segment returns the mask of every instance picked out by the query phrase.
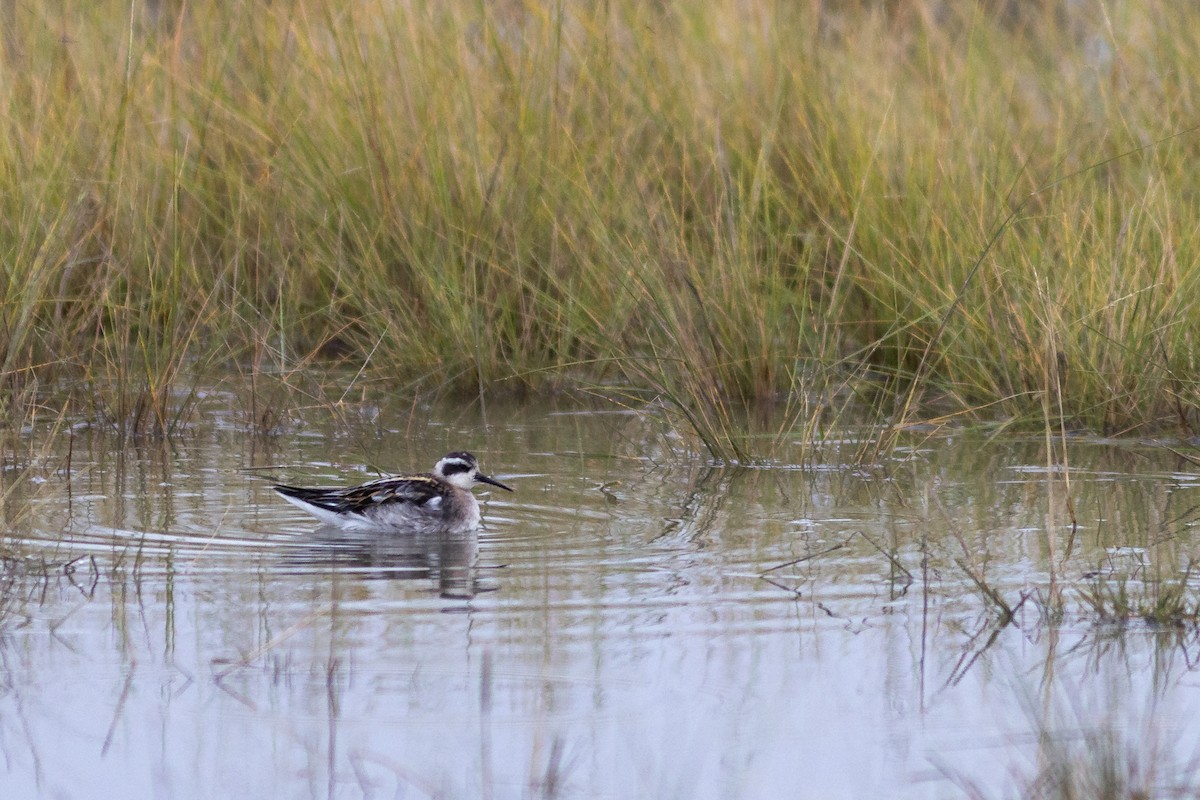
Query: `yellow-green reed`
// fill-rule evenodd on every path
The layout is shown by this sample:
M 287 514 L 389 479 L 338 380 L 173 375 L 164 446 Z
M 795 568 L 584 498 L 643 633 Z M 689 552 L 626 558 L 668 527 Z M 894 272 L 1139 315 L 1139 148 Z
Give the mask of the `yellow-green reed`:
M 1116 431 L 1196 423 L 1198 228 L 1196 224 L 1200 29 L 1188 4 L 1115 0 L 1097 5 L 909 2 L 397 2 L 393 0 L 133 4 L 102 1 L 6 4 L 0 108 L 0 383 L 10 420 L 21 418 L 22 401 L 72 381 L 76 390 L 56 395 L 130 429 L 170 431 L 187 412 L 191 383 L 215 370 L 249 383 L 262 403 L 285 402 L 297 371 L 339 362 L 362 382 L 473 393 L 586 386 L 662 399 L 719 459 L 748 460 L 781 440 L 819 438 L 834 414 L 856 401 L 901 424 L 950 413 Z M 768 403 L 783 412 L 765 440 L 747 433 L 746 414 Z M 280 416 L 254 401 L 255 421 Z

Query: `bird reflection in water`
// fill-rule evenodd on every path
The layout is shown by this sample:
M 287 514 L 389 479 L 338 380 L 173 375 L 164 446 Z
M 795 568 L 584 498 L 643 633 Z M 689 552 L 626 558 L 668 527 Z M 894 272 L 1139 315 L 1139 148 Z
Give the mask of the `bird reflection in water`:
M 470 599 L 480 592 L 491 591 L 497 588 L 480 580 L 477 574 L 478 536 L 476 531 L 455 532 L 431 531 L 399 535 L 365 531 L 351 531 L 324 524 L 307 536 L 305 542 L 285 556 L 288 566 L 306 571 L 338 571 L 369 579 L 404 580 L 433 580 L 441 597 L 448 599 Z

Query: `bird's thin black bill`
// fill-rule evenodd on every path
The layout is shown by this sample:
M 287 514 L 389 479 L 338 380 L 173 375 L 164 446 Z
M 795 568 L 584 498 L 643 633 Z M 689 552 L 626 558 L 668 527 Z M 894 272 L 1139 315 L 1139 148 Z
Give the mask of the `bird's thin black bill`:
M 477 473 L 476 478 L 479 481 L 485 483 L 513 492 L 514 490 L 510 487 L 490 477 L 480 473 Z

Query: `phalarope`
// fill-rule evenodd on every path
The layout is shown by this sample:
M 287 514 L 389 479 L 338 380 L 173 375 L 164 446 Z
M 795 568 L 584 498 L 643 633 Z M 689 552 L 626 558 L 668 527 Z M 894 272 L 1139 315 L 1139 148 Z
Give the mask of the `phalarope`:
M 476 483 L 485 483 L 510 491 L 510 487 L 479 472 L 477 459 L 469 452 L 451 452 L 439 460 L 431 473 L 391 476 L 348 488 L 307 488 L 279 485 L 273 487 L 284 499 L 327 523 L 343 529 L 463 532 L 479 528 L 481 520 L 478 502 L 470 490 Z

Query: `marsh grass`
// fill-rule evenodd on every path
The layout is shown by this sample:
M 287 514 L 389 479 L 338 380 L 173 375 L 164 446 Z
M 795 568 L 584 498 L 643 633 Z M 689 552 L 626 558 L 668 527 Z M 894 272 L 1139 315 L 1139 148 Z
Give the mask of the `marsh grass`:
M 1123 576 L 1112 578 L 1097 576 L 1088 584 L 1079 588 L 1078 594 L 1099 621 L 1122 624 L 1134 620 L 1140 620 L 1149 625 L 1166 628 L 1174 627 L 1194 629 L 1200 628 L 1200 595 L 1193 581 L 1194 564 L 1189 564 L 1186 570 L 1179 576 L 1168 579 L 1134 579 Z
M 1039 621 L 1054 626 L 1062 624 L 1065 620 L 1082 618 L 1101 626 L 1122 626 L 1138 622 L 1152 629 L 1184 630 L 1193 635 L 1200 632 L 1200 594 L 1195 583 L 1195 564 L 1191 562 L 1177 575 L 1149 575 L 1149 565 L 1142 561 L 1131 571 L 1108 567 L 1088 574 L 1081 578 L 1067 577 L 1054 573 L 1047 576 L 1044 585 L 1005 596 L 999 585 L 988 576 L 983 566 L 971 564 L 965 556 L 954 558 L 954 564 L 969 583 L 980 602 L 994 620 L 996 630 L 1018 622 L 1017 612 L 1031 599 Z
M 752 461 L 787 439 L 819 440 L 831 421 L 859 403 L 878 419 L 908 423 L 946 412 L 1043 424 L 1049 407 L 1059 423 L 1121 432 L 1164 424 L 1195 427 L 1200 230 L 1190 220 L 1200 137 L 1192 133 L 1200 42 L 1187 4 L 1113 2 L 1098 16 L 1073 3 L 1036 3 L 1003 13 L 995 3 L 797 4 L 336 3 L 323 0 L 141 6 L 104 1 L 6 5 L 6 80 L 0 88 L 0 396 L 10 425 L 41 401 L 96 415 L 132 432 L 170 432 L 190 414 L 197 377 L 218 369 L 252 384 L 251 424 L 272 427 L 302 395 L 292 374 L 339 363 L 362 382 L 388 381 L 404 391 L 486 393 L 605 386 L 656 399 L 720 461 Z M 774 435 L 750 436 L 739 421 L 764 403 L 782 411 Z

